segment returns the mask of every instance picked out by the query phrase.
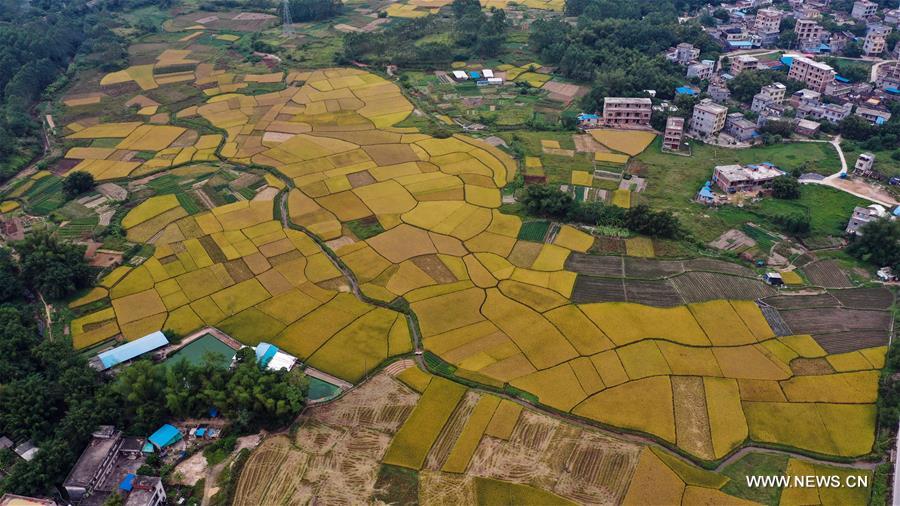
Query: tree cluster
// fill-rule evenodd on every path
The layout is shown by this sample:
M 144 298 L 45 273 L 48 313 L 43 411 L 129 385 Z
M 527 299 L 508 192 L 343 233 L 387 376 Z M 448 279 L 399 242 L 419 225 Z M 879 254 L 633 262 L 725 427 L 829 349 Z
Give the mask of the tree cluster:
M 289 7 L 292 21 L 297 22 L 315 21 L 327 19 L 340 15 L 343 10 L 343 3 L 339 0 L 290 0 Z
M 47 299 L 54 300 L 61 299 L 89 286 L 95 274 L 94 269 L 89 266 L 84 259 L 85 247 L 62 241 L 44 230 L 27 235 L 25 240 L 15 244 L 14 247 L 19 256 L 19 271 L 20 279 Z
M 214 406 L 233 423 L 233 428 L 239 432 L 255 430 L 261 427 L 276 428 L 288 424 L 302 410 L 307 388 L 305 376 L 299 370 L 276 372 L 261 368 L 252 349 L 244 348 L 238 351 L 235 368 L 223 368 L 216 360 L 205 360 L 202 364 L 194 365 L 184 360 L 168 365 L 140 361 L 122 370 L 110 387 L 114 395 L 122 400 L 122 415 L 130 431 L 139 434 L 149 433 L 168 420 L 202 415 Z
M 861 227 L 858 234 L 851 240 L 846 249 L 847 254 L 878 267 L 888 266 L 900 273 L 900 222 L 886 219 L 880 219 L 869 222 Z
M 655 211 L 645 205 L 639 205 L 629 209 L 625 209 L 600 202 L 577 202 L 568 194 L 548 185 L 528 185 L 519 200 L 530 215 L 589 225 L 600 225 L 627 229 L 633 232 L 653 237 L 672 238 L 678 237 L 682 233 L 682 229 L 676 217 L 667 211 Z
M 892 115 L 890 120 L 882 125 L 873 125 L 862 117 L 852 114 L 840 122 L 837 126 L 837 130 L 844 138 L 857 141 L 863 149 L 877 151 L 896 148 L 900 143 L 900 101 L 890 104 Z
M 454 0 L 451 6 L 455 20 L 453 31 L 453 35 L 455 42 L 458 46 L 471 49 L 473 53 L 483 57 L 494 57 L 500 53 L 505 40 L 508 27 L 505 10 L 492 8 L 489 15 L 483 11 L 479 0 Z
M 566 16 L 579 16 L 579 22 L 574 26 L 559 20 L 537 20 L 532 25 L 529 38 L 530 48 L 540 55 L 542 61 L 558 62 L 558 72 L 571 79 L 592 83 L 592 90 L 583 100 L 582 107 L 588 110 L 597 110 L 605 96 L 647 96 L 644 90 L 654 89 L 660 98 L 672 98 L 676 87 L 684 82 L 682 68 L 666 60 L 661 54 L 669 47 L 681 42 L 688 42 L 699 48 L 705 57 L 715 57 L 721 49 L 698 22 L 679 24 L 677 20 L 679 12 L 694 10 L 703 2 L 685 1 L 657 1 L 645 0 L 624 3 L 610 0 L 567 0 L 566 5 Z

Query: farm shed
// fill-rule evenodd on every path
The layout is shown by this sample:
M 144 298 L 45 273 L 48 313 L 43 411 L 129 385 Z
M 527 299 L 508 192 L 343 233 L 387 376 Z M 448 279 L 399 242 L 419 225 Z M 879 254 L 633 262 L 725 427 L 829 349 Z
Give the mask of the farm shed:
M 169 344 L 169 341 L 161 331 L 157 331 L 145 336 L 112 349 L 99 354 L 97 358 L 99 361 L 100 370 L 106 370 L 133 359 L 144 354 Z
M 255 349 L 257 359 L 259 364 L 271 370 L 278 370 L 282 369 L 291 370 L 297 361 L 297 358 L 281 351 L 278 347 L 269 343 L 261 342 Z
M 148 441 L 154 445 L 157 449 L 161 450 L 181 440 L 183 436 L 179 429 L 169 424 L 166 424 L 161 427 L 148 438 Z

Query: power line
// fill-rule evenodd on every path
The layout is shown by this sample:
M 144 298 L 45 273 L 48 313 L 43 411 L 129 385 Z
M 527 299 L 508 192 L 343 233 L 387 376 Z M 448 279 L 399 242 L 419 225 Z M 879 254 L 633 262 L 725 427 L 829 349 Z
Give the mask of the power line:
M 289 0 L 283 0 L 283 35 L 288 36 L 293 35 L 293 23 L 291 17 L 290 9 Z

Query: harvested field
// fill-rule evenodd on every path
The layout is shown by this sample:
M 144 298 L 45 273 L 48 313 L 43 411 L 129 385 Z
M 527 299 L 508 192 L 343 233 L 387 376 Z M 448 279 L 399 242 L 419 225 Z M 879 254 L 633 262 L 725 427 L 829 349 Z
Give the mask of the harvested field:
M 631 257 L 624 258 L 624 276 L 631 278 L 658 279 L 668 277 L 685 272 L 685 267 L 683 261 L 659 260 L 655 260 Z
M 683 299 L 670 280 L 662 280 L 658 281 L 648 280 L 636 280 L 628 279 L 624 282 L 626 299 L 629 302 L 660 307 L 671 307 L 684 304 Z
M 687 303 L 700 302 L 718 299 L 752 300 L 775 294 L 775 290 L 761 281 L 728 275 L 708 272 L 689 272 L 671 279 L 673 284 Z
M 813 337 L 819 345 L 829 353 L 841 353 L 873 347 L 887 345 L 889 341 L 889 336 L 887 332 L 882 330 L 858 330 L 847 332 L 834 332 L 814 334 Z
M 618 504 L 624 496 L 640 451 L 639 446 L 613 439 L 591 430 L 582 430 L 548 416 L 524 410 L 508 441 L 490 437 L 483 438 L 470 463 L 469 474 L 528 485 L 553 492 L 563 497 L 582 503 L 605 504 Z
M 895 300 L 892 292 L 885 288 L 859 288 L 857 289 L 833 290 L 829 292 L 843 305 L 848 308 L 869 309 L 889 309 Z
M 456 442 L 462 433 L 480 398 L 479 394 L 470 390 L 458 404 L 442 429 L 440 434 L 434 442 L 428 455 L 425 464 L 424 469 L 433 470 L 437 471 L 442 469 Z
M 697 271 L 704 271 L 722 273 L 756 278 L 755 272 L 747 267 L 733 263 L 719 260 L 704 258 L 698 258 L 685 261 L 684 264 L 686 270 Z
M 591 276 L 621 277 L 624 273 L 623 264 L 623 257 L 615 256 L 602 256 L 578 253 L 573 252 L 567 259 L 565 263 L 565 269 L 574 272 Z
M 763 298 L 764 302 L 778 309 L 793 309 L 823 307 L 834 307 L 840 305 L 839 300 L 829 293 L 823 293 L 812 295 L 779 295 Z
M 781 315 L 795 334 L 814 334 L 870 330 L 878 330 L 887 334 L 891 326 L 891 316 L 889 312 L 836 308 L 817 308 L 815 309 L 800 309 L 780 311 Z
M 335 402 L 308 409 L 301 419 L 299 428 L 293 441 L 284 436 L 278 436 L 264 442 L 249 458 L 239 479 L 234 504 L 243 505 L 294 503 L 306 503 L 313 499 L 330 503 L 350 504 L 367 502 L 374 493 L 380 461 L 393 435 L 413 410 L 419 396 L 385 374 L 380 374 Z
M 833 260 L 820 260 L 806 265 L 803 269 L 807 276 L 811 284 L 828 288 L 849 288 L 854 286 L 845 272 L 842 270 L 837 262 Z
M 625 284 L 623 279 L 604 278 L 582 275 L 578 275 L 572 294 L 572 301 L 578 303 L 603 302 L 627 302 L 627 297 L 625 290 Z
M 707 412 L 706 396 L 702 377 L 686 377 L 677 376 L 672 378 L 674 401 L 676 432 L 676 442 L 679 447 L 692 454 L 711 461 L 715 458 L 712 441 L 710 435 L 709 418 Z

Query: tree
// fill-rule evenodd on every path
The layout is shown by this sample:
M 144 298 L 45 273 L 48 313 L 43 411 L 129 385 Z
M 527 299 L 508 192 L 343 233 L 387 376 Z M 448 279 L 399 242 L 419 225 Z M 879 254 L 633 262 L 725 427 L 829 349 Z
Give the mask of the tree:
M 9 249 L 5 248 L 0 248 L 0 303 L 9 302 L 22 296 L 23 287 L 19 279 L 19 271 Z
M 859 233 L 852 239 L 845 250 L 849 255 L 879 267 L 889 266 L 896 270 L 900 267 L 900 222 L 886 219 L 878 219 L 865 224 L 859 229 Z
M 228 381 L 225 391 L 228 396 L 224 408 L 224 414 L 233 420 L 238 430 L 246 430 L 262 426 L 269 427 L 277 427 L 286 424 L 298 414 L 304 405 L 306 384 L 300 371 L 290 372 L 283 371 L 275 372 L 264 369 L 258 364 L 255 353 L 249 347 L 239 350 L 236 359 L 237 365 Z
M 625 214 L 625 224 L 629 230 L 645 235 L 653 237 L 676 238 L 681 232 L 681 227 L 676 217 L 670 211 L 654 211 L 644 204 L 641 204 L 627 210 Z
M 760 129 L 760 133 L 764 134 L 777 135 L 781 136 L 782 138 L 791 136 L 793 132 L 793 125 L 791 121 L 787 120 L 768 120 Z
M 800 197 L 800 185 L 798 180 L 788 175 L 783 175 L 774 179 L 772 183 L 772 193 L 775 198 L 784 199 L 796 199 Z
M 82 194 L 94 190 L 95 182 L 93 175 L 87 172 L 81 171 L 73 171 L 66 176 L 63 181 L 63 192 L 68 199 L 72 199 Z
M 848 57 L 855 58 L 862 56 L 863 50 L 862 44 L 859 42 L 854 40 L 847 43 L 844 49 L 844 55 Z
M 16 243 L 15 248 L 19 254 L 22 277 L 35 289 L 46 297 L 54 300 L 61 299 L 77 291 L 90 285 L 95 272 L 86 262 L 84 258 L 85 247 L 61 241 L 46 231 L 31 233 L 24 241 Z
M 546 185 L 528 185 L 525 189 L 524 194 L 520 200 L 529 214 L 536 216 L 556 218 L 562 218 L 568 215 L 572 209 L 573 205 L 573 200 L 568 194 L 550 186 Z

